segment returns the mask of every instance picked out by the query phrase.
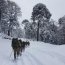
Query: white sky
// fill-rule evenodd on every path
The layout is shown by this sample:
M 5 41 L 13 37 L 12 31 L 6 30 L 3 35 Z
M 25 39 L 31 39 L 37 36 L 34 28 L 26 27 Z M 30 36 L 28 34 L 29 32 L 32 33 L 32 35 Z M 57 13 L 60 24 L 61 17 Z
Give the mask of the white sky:
M 28 21 L 31 17 L 31 15 L 33 7 L 34 6 L 38 3 L 42 3 L 46 5 L 49 10 L 52 14 L 52 18 L 57 21 L 59 18 L 65 15 L 65 0 L 11 0 L 14 1 L 21 7 L 22 15 L 22 21 L 24 19 L 28 19 Z

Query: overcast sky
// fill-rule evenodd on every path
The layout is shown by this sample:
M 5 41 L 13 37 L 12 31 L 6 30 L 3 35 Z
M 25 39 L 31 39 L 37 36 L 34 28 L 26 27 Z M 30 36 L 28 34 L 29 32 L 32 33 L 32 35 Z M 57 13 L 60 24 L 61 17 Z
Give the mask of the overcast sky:
M 59 18 L 65 15 L 65 0 L 11 0 L 17 3 L 21 8 L 22 14 L 22 21 L 24 19 L 28 19 L 29 20 L 30 19 L 33 7 L 34 6 L 38 3 L 42 3 L 46 5 L 49 10 L 52 14 L 52 18 L 57 21 Z

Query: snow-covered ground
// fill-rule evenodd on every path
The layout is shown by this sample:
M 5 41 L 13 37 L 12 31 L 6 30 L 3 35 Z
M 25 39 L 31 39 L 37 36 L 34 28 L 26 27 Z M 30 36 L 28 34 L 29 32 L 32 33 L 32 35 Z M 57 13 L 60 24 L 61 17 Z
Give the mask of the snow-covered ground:
M 13 62 L 13 54 L 11 46 L 11 40 L 6 39 L 2 39 L 0 36 L 0 65 L 65 65 L 65 45 L 56 45 L 58 46 L 50 44 L 41 42 L 31 41 L 30 42 L 30 46 L 25 49 L 25 52 L 23 52 L 22 56 L 17 59 L 17 62 Z

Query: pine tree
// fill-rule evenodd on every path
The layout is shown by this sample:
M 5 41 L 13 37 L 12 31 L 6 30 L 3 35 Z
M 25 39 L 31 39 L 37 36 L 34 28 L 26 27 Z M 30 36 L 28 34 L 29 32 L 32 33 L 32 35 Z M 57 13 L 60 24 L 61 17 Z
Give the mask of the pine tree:
M 38 26 L 37 31 L 37 42 L 39 39 L 39 29 L 40 23 L 42 19 L 46 19 L 49 20 L 51 16 L 51 14 L 45 5 L 41 3 L 36 4 L 33 8 L 32 16 L 32 20 L 35 21 L 37 20 L 38 21 L 37 28 Z

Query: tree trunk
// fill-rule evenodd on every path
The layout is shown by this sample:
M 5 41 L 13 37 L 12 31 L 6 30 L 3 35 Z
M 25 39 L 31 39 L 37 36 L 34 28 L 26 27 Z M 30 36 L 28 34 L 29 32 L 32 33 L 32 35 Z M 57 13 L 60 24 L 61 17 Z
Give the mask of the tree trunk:
M 10 30 L 8 30 L 8 36 L 10 36 Z
M 37 27 L 38 25 L 37 32 L 37 41 L 39 41 L 39 24 L 40 20 L 39 19 L 38 23 Z

